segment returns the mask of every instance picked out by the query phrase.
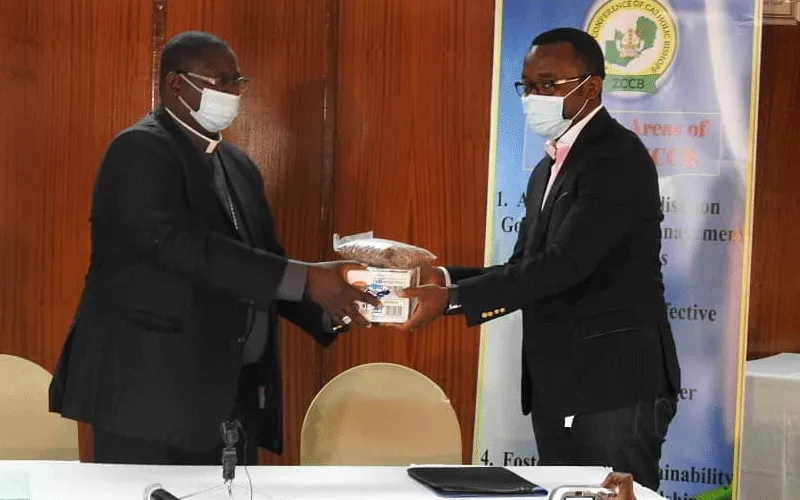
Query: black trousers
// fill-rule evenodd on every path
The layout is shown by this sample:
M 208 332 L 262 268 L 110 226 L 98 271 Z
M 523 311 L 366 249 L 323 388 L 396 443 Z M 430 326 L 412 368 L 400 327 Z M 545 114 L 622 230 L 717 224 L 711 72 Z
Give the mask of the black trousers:
M 93 427 L 94 451 L 94 463 L 101 463 L 163 465 L 222 465 L 222 451 L 224 446 L 221 432 L 219 443 L 211 450 L 185 450 L 146 440 L 131 438 Z M 258 397 L 253 370 L 248 366 L 243 369 L 236 405 L 230 418 L 240 420 L 244 431 L 240 430 L 237 445 L 237 465 L 257 465 L 257 429 L 257 411 Z
M 575 415 L 571 427 L 565 427 L 564 417 L 544 419 L 531 415 L 539 454 L 539 465 L 610 466 L 614 471 L 631 473 L 636 481 L 657 492 L 660 482 L 659 464 L 662 448 L 669 425 L 676 413 L 677 401 L 675 397 L 661 397 L 651 401 L 640 402 L 632 406 L 589 414 Z

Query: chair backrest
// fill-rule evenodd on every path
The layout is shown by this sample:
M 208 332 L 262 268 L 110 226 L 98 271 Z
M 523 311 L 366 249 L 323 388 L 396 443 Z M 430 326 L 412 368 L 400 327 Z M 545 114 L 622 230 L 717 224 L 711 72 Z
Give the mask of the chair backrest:
M 437 463 L 460 464 L 462 460 L 460 426 L 452 405 L 440 387 L 424 375 L 407 367 L 390 363 L 371 363 L 346 370 L 327 383 L 312 402 L 306 414 L 302 427 L 300 462 L 305 465 L 407 465 L 413 463 Z
M 48 389 L 52 376 L 48 371 L 31 361 L 15 356 L 0 354 L 0 459 L 11 460 L 77 460 L 79 455 L 77 423 L 48 412 Z

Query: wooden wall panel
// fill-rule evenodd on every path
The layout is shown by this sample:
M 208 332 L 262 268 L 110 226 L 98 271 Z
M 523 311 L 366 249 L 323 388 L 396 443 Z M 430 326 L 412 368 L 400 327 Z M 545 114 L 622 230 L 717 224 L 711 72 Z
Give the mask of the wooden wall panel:
M 150 2 L 67 0 L 0 1 L 0 120 L 0 327 L 0 351 L 33 360 L 53 372 L 78 300 L 87 268 L 90 242 L 88 221 L 92 183 L 101 153 L 115 133 L 149 110 L 151 15 Z M 83 439 L 82 458 L 90 457 L 91 440 Z
M 210 31 L 227 41 L 237 54 L 242 73 L 252 79 L 242 99 L 240 115 L 225 136 L 247 152 L 262 169 L 269 201 L 276 218 L 280 239 L 292 257 L 317 262 L 323 255 L 323 244 L 329 244 L 329 236 L 322 234 L 330 211 L 324 211 L 321 199 L 323 171 L 323 102 L 326 68 L 326 2 L 319 0 L 264 1 L 260 0 L 168 0 L 166 4 L 166 39 L 181 31 L 194 30 Z M 285 321 L 283 325 L 282 354 L 284 372 L 285 452 L 281 458 L 263 456 L 262 462 L 298 463 L 300 430 L 305 411 L 319 388 L 319 351 L 312 339 Z
M 471 0 L 343 0 L 339 2 L 338 22 L 337 117 L 334 180 L 334 231 L 344 235 L 373 229 L 377 236 L 410 242 L 427 248 L 437 254 L 441 263 L 479 265 L 483 262 L 493 38 L 494 2 Z M 465 460 L 470 460 L 475 403 L 479 329 L 466 329 L 462 318 L 449 318 L 411 335 L 386 328 L 350 332 L 326 353 L 324 374 L 327 380 L 351 366 L 374 361 L 392 361 L 417 369 L 441 385 L 454 404 L 461 424 Z
M 800 94 L 797 85 L 800 80 L 800 26 L 766 26 L 763 34 L 755 194 L 755 207 L 749 321 L 748 357 L 759 358 L 782 352 L 800 352 L 800 234 L 795 230 L 800 224 L 800 127 L 797 122 L 800 115 Z

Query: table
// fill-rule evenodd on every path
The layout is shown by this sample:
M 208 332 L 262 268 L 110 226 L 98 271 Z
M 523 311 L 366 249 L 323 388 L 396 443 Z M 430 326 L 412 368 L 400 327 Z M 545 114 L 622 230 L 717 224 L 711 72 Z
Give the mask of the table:
M 746 362 L 743 419 L 741 442 L 741 461 L 739 487 L 739 497 L 743 500 L 773 499 L 778 500 L 797 500 L 800 496 L 800 354 L 784 353 L 767 358 Z
M 150 484 L 161 483 L 166 490 L 179 497 L 198 490 L 222 484 L 221 467 L 111 465 L 71 462 L 15 461 L 0 461 L 0 477 L 13 471 L 23 471 L 27 474 L 32 500 L 108 500 L 141 499 L 144 489 Z M 408 477 L 405 467 L 374 467 L 332 466 L 322 467 L 300 466 L 258 466 L 248 467 L 254 486 L 254 499 L 293 500 L 315 499 L 338 500 L 413 500 L 436 499 L 440 497 Z M 562 484 L 599 484 L 610 470 L 602 467 L 509 467 L 516 473 L 550 490 Z M 242 466 L 236 468 L 236 499 L 248 499 L 247 478 Z M 661 496 L 638 485 L 636 493 L 639 500 L 664 500 Z M 195 498 L 199 500 L 221 499 L 228 497 L 222 492 Z

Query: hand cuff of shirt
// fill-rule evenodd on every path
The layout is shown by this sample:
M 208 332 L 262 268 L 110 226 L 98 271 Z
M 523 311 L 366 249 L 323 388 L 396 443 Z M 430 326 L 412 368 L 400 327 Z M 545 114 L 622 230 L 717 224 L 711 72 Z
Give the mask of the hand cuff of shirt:
M 447 287 L 447 303 L 445 308 L 442 314 L 449 314 L 454 313 L 460 311 L 461 307 L 459 296 L 459 289 L 458 285 L 451 285 Z
M 450 275 L 448 271 L 445 267 L 438 267 L 438 268 L 442 273 L 444 277 L 445 281 L 445 286 L 448 287 L 452 285 L 452 281 Z
M 306 285 L 307 273 L 308 268 L 306 263 L 289 259 L 287 263 L 283 276 L 276 292 L 276 299 L 290 301 L 298 302 L 303 300 Z

